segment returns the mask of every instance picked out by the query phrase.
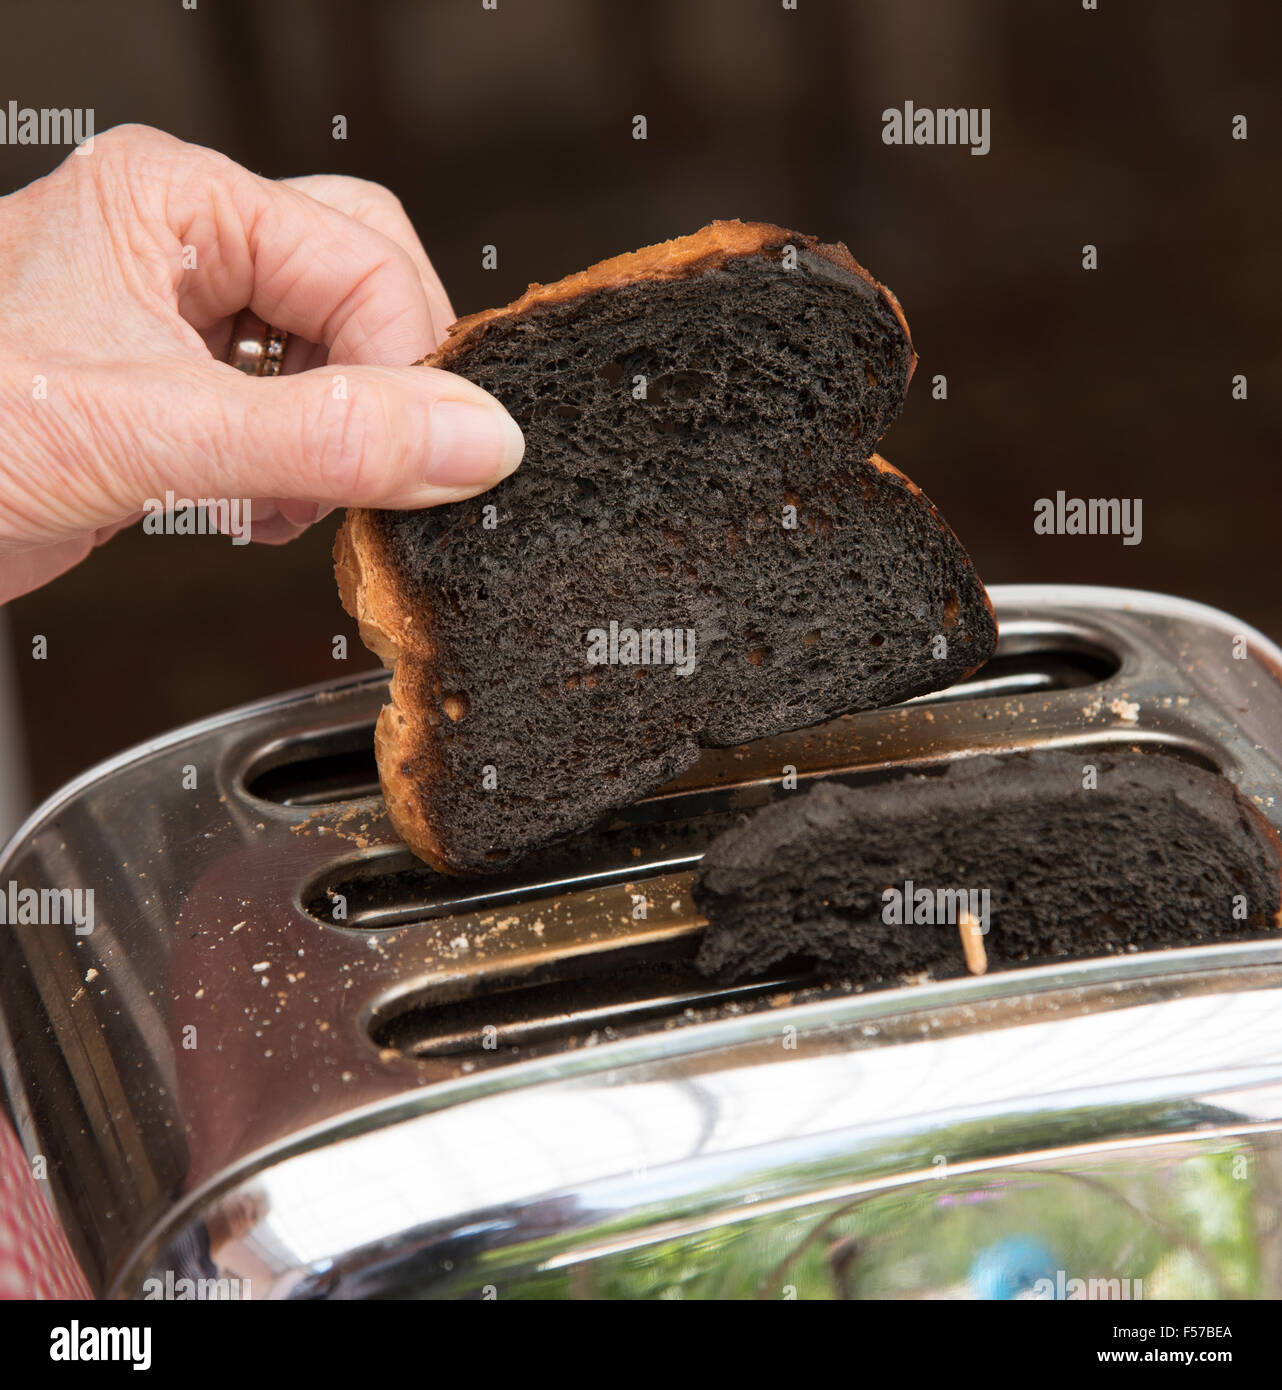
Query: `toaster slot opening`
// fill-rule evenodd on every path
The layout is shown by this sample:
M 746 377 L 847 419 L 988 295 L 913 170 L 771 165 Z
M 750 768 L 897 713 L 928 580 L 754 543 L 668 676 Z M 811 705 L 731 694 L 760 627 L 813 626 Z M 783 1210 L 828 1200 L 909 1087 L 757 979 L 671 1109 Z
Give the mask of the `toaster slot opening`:
M 983 698 L 1000 698 L 1073 689 L 1100 683 L 1109 679 L 1120 669 L 1120 661 L 1113 652 L 1093 644 L 1054 647 L 1036 646 L 1021 651 L 1018 640 L 1006 644 L 1007 650 L 1000 650 L 978 671 L 953 687 L 915 698 L 910 704 L 939 704 Z
M 339 866 L 309 885 L 300 898 L 304 910 L 321 924 L 363 933 L 449 918 L 470 916 L 548 896 L 584 892 L 626 882 L 637 882 L 695 867 L 703 850 L 642 858 L 609 843 L 613 837 L 608 829 L 595 837 L 583 837 L 540 856 L 537 864 L 484 879 L 466 879 L 438 874 L 404 850 Z M 341 897 L 345 916 L 335 918 L 334 903 Z M 704 843 L 717 832 L 708 825 Z
M 277 741 L 257 751 L 244 769 L 240 779 L 245 792 L 252 798 L 282 806 L 303 808 L 321 806 L 378 795 L 380 790 L 373 743 L 374 721 L 362 722 Z
M 661 947 L 625 947 L 588 956 L 554 960 L 530 975 L 507 980 L 487 979 L 485 991 L 467 998 L 426 996 L 400 998 L 383 1005 L 369 1021 L 368 1034 L 376 1046 L 420 1059 L 437 1058 L 488 1066 L 522 1060 L 537 1051 L 561 1051 L 607 1041 L 628 1032 L 672 1025 L 678 1020 L 690 1021 L 708 1011 L 750 1007 L 806 982 L 784 972 L 733 986 L 719 985 L 697 974 L 690 963 L 694 942 L 678 942 Z
M 244 789 L 251 797 L 284 807 L 313 808 L 378 795 L 380 790 L 373 748 L 373 720 L 312 733 L 298 738 L 279 740 L 254 754 L 241 777 Z M 1121 666 L 1117 656 L 1104 646 L 1070 634 L 1043 635 L 1018 633 L 1003 641 L 998 653 L 979 671 L 954 687 L 918 697 L 908 703 L 912 706 L 1068 690 L 1096 684 L 1110 678 Z
M 794 795 L 768 782 L 750 788 L 728 786 L 649 799 L 619 813 L 611 822 L 545 849 L 525 863 L 498 875 L 471 879 L 439 874 L 402 847 L 337 861 L 303 887 L 297 902 L 320 925 L 365 934 L 520 907 L 539 898 L 562 897 L 571 902 L 592 891 L 694 870 L 709 844 L 746 813 L 778 796 Z M 804 782 L 832 779 L 854 787 L 892 781 L 908 770 L 918 774 L 944 773 L 947 761 L 821 771 L 805 776 Z M 1204 749 L 1138 730 L 1124 741 L 1152 756 L 1178 758 L 1216 773 L 1221 769 Z M 1076 739 L 1072 745 L 1088 757 L 1091 750 L 1114 746 L 1116 737 Z M 335 904 L 342 900 L 342 917 L 335 916 Z

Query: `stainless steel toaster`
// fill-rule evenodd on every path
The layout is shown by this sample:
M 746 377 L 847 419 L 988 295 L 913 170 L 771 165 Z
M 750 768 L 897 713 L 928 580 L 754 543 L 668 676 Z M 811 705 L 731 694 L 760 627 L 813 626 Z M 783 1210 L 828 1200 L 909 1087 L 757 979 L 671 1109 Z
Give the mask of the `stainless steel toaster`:
M 1282 830 L 1282 652 L 1260 634 L 1205 606 L 1141 592 L 1070 587 L 995 588 L 999 652 L 978 676 L 945 692 L 738 749 L 708 752 L 690 772 L 600 829 L 493 881 L 445 880 L 414 860 L 390 831 L 378 793 L 371 734 L 387 678 L 374 672 L 245 707 L 156 739 L 78 778 L 31 817 L 4 852 L 0 888 L 92 892 L 92 920 L 11 922 L 0 928 L 0 1058 L 9 1114 L 28 1152 L 45 1156 L 50 1193 L 95 1292 L 107 1297 L 1138 1298 L 1282 1296 L 1282 937 L 878 987 L 858 979 L 781 977 L 720 989 L 690 966 L 701 925 L 689 898 L 692 869 L 716 828 L 776 794 L 782 769 L 857 783 L 892 768 L 1036 746 L 1130 745 L 1218 768 Z

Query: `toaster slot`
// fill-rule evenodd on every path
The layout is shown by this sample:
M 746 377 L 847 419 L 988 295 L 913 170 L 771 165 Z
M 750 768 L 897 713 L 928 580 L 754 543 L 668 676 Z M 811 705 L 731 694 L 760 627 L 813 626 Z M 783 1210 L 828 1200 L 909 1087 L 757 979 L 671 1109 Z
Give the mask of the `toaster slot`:
M 373 720 L 369 720 L 275 742 L 251 754 L 241 775 L 242 788 L 251 798 L 290 808 L 314 808 L 377 795 L 380 789 L 373 748 Z M 918 697 L 908 704 L 916 706 L 1037 694 L 1089 686 L 1109 679 L 1121 666 L 1117 655 L 1103 645 L 1067 633 L 1016 635 L 982 669 L 954 687 Z
M 466 931 L 465 919 L 504 910 L 521 913 L 529 904 L 557 897 L 567 903 L 586 900 L 598 890 L 691 872 L 712 840 L 738 822 L 743 814 L 776 797 L 795 794 L 779 790 L 779 776 L 747 786 L 704 787 L 661 793 L 616 816 L 612 821 L 547 849 L 523 865 L 494 876 L 470 879 L 439 874 L 401 847 L 334 862 L 302 888 L 298 906 L 320 925 L 363 934 L 433 924 L 440 929 L 453 920 L 460 931 Z M 1213 772 L 1221 770 L 1204 749 L 1137 730 L 1124 741 L 1155 756 L 1176 757 Z M 839 765 L 801 775 L 799 785 L 819 780 L 835 780 L 854 786 L 882 783 L 902 775 L 905 767 L 893 765 L 853 768 Z M 1115 746 L 1115 739 L 1082 737 L 1071 744 L 1083 752 Z M 912 763 L 914 773 L 942 772 L 947 763 Z M 582 930 L 590 930 L 592 913 L 586 913 Z
M 487 978 L 483 992 L 464 998 L 444 998 L 435 992 L 387 1002 L 370 1020 L 368 1032 L 376 1046 L 420 1059 L 438 1058 L 480 1066 L 510 1063 L 547 1052 L 560 1052 L 612 1040 L 631 1032 L 648 1031 L 690 1022 L 717 1009 L 722 1015 L 776 997 L 799 982 L 785 971 L 731 987 L 719 986 L 697 974 L 690 962 L 696 942 L 690 937 L 554 960 L 523 976 Z
M 636 855 L 602 846 L 603 835 L 594 844 L 577 841 L 557 857 L 581 856 L 576 872 L 551 874 L 546 857 L 523 873 L 517 870 L 485 879 L 463 879 L 437 874 L 404 851 L 343 867 L 320 878 L 303 893 L 302 906 L 313 918 L 326 925 L 363 933 L 496 910 L 555 894 L 576 893 L 695 867 L 702 851 L 640 861 Z M 335 904 L 342 898 L 343 917 L 335 916 Z
M 278 806 L 311 808 L 377 795 L 380 791 L 373 744 L 373 721 L 368 720 L 274 741 L 253 754 L 239 777 L 246 795 Z
M 1021 650 L 1019 640 L 1006 643 L 1006 649 L 997 653 L 981 669 L 954 686 L 916 698 L 912 704 L 941 704 L 985 698 L 996 698 L 1073 689 L 1098 684 L 1110 679 L 1121 666 L 1115 653 L 1094 643 L 1068 644 L 1056 647 L 1037 645 Z

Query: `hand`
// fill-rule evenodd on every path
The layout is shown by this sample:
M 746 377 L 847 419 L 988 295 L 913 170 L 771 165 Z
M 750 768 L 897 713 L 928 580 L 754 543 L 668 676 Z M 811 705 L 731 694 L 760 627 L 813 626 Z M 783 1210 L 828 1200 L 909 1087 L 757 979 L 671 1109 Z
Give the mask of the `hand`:
M 407 365 L 434 349 L 454 317 L 448 299 L 399 202 L 381 186 L 335 175 L 270 182 L 214 152 L 132 125 L 95 137 L 91 153 L 73 153 L 53 174 L 0 200 L 0 603 L 36 587 L 82 560 L 91 548 L 139 518 L 150 498 L 254 499 L 254 539 L 289 540 L 336 505 L 423 508 L 476 494 L 515 469 L 524 447 L 518 426 L 491 395 L 452 373 Z M 254 378 L 226 364 L 233 320 L 245 306 L 290 337 L 281 377 Z

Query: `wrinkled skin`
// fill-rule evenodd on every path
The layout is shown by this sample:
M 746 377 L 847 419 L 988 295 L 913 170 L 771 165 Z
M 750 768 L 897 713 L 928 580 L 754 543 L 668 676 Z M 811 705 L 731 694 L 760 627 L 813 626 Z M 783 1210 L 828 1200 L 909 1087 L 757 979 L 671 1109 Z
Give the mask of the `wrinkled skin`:
M 335 506 L 424 507 L 473 495 L 507 475 L 521 459 L 521 433 L 492 396 L 451 373 L 408 365 L 435 348 L 454 316 L 448 298 L 397 198 L 379 185 L 335 175 L 268 181 L 215 153 L 145 127 L 127 125 L 100 135 L 46 177 L 0 200 L 0 603 L 49 581 L 141 515 L 149 498 L 253 498 L 253 539 L 288 541 Z M 255 379 L 225 364 L 234 318 L 245 307 L 291 335 L 281 377 Z

